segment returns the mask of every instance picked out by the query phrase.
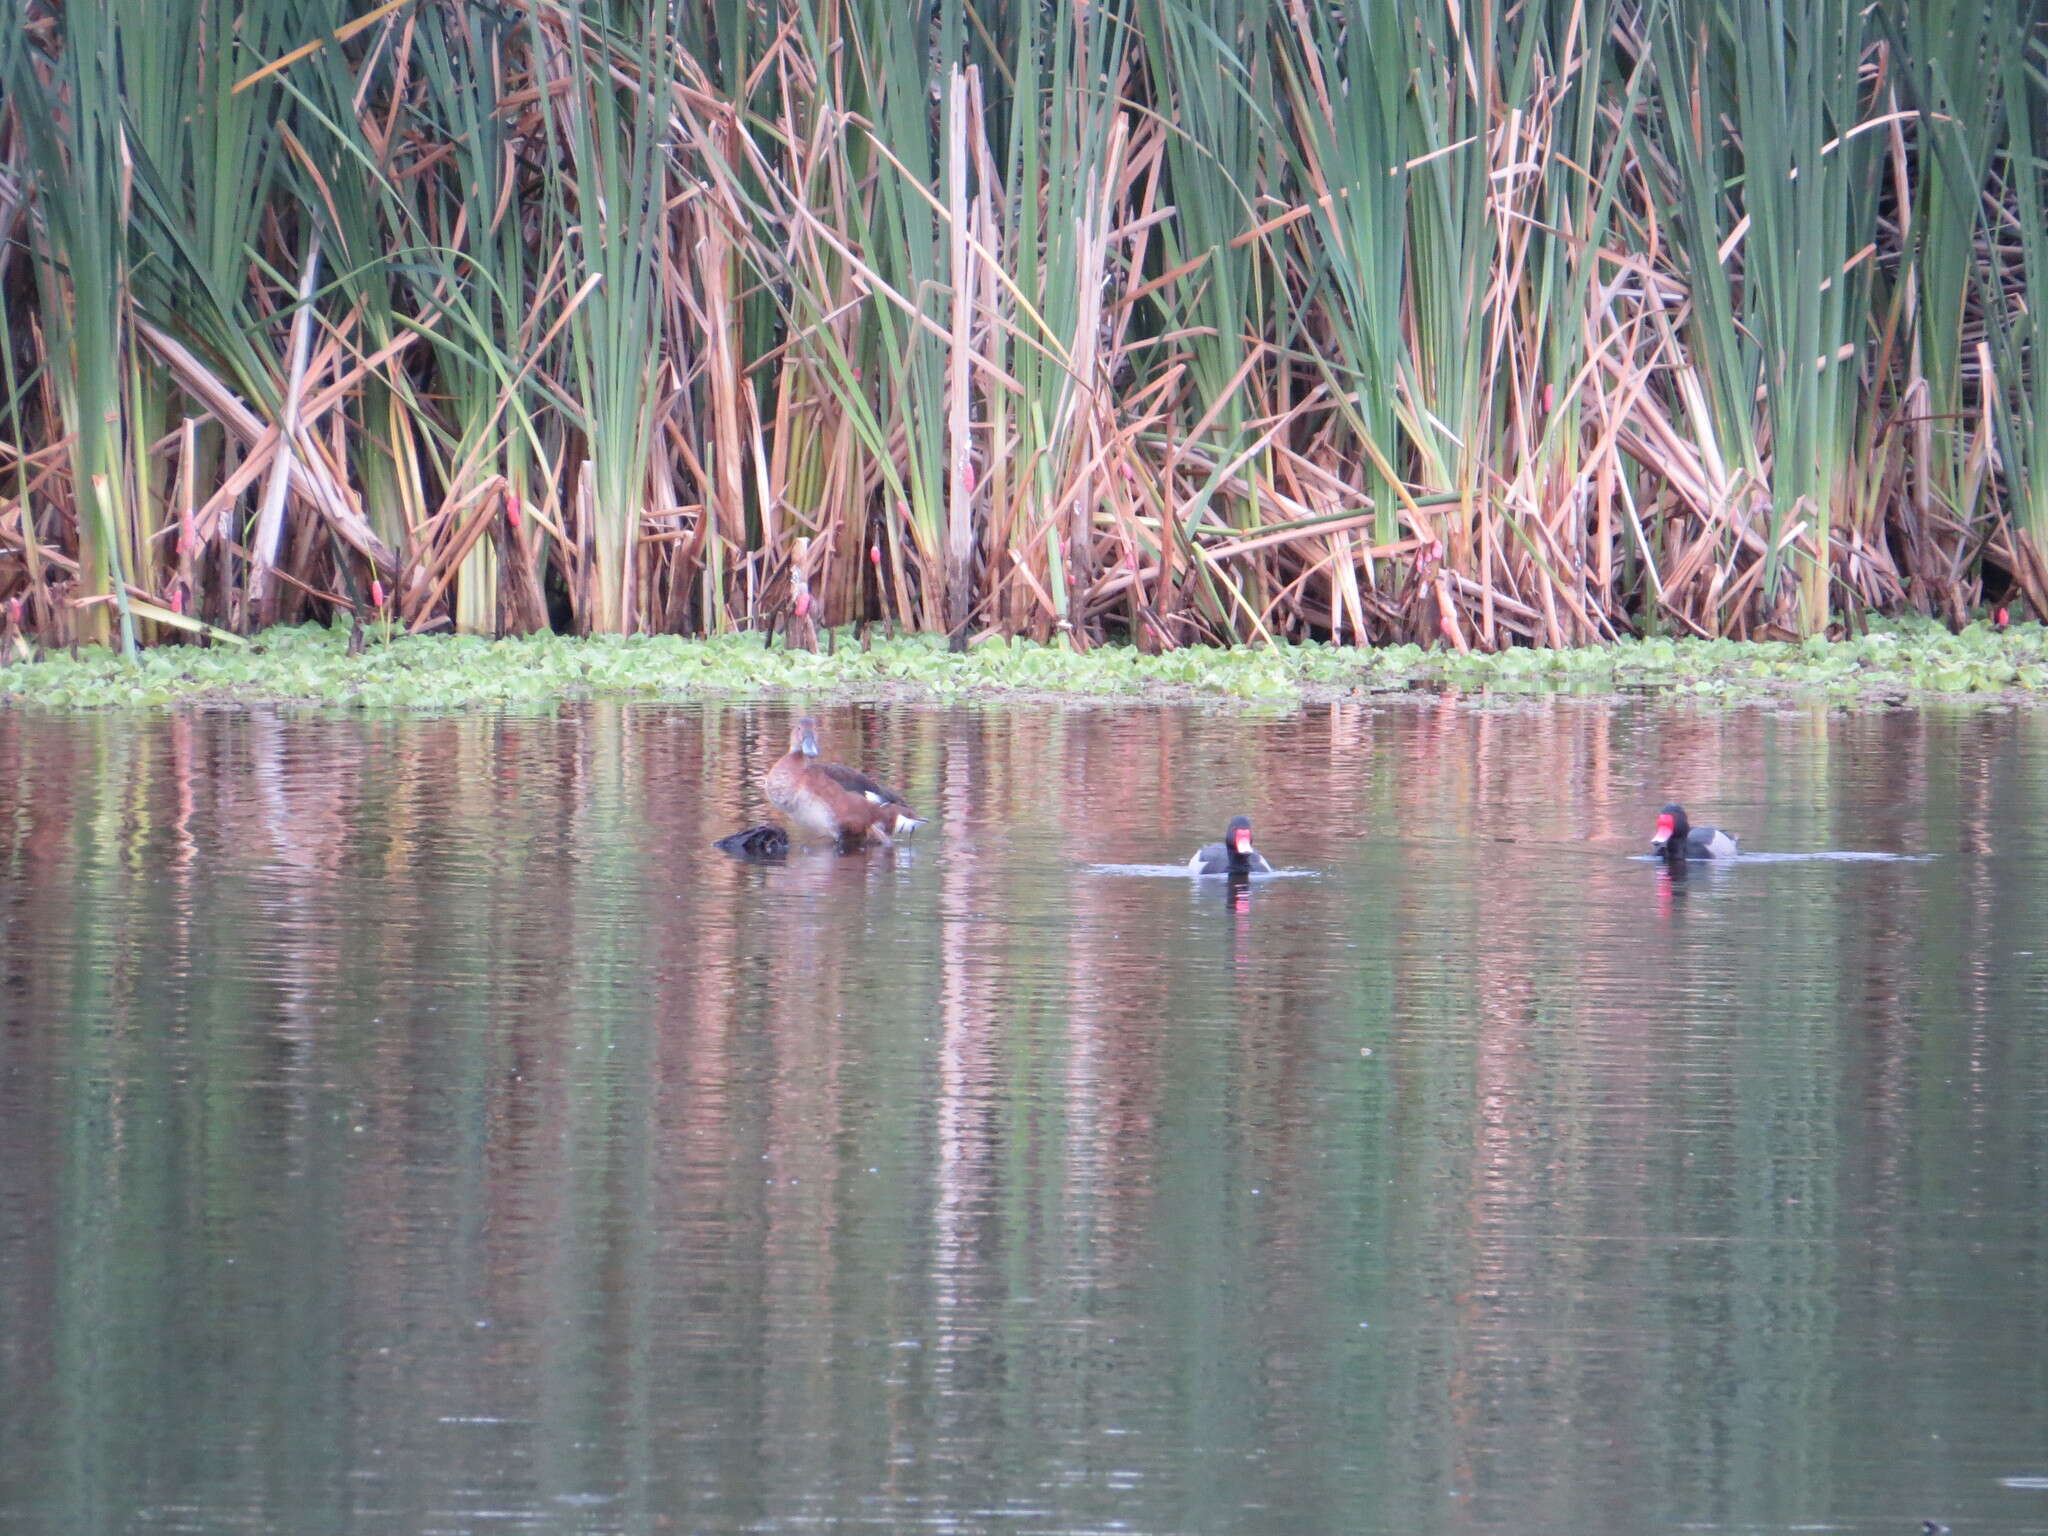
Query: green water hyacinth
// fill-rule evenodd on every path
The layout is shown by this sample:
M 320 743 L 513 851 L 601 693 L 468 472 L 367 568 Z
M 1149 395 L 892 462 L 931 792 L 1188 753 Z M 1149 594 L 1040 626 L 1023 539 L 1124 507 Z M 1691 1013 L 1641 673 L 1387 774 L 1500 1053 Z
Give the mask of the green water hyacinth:
M 1484 697 L 1644 694 L 1740 703 L 1793 695 L 1849 704 L 1888 704 L 1943 696 L 2025 705 L 2048 696 L 2048 631 L 2033 623 L 2001 631 L 1978 623 L 1956 634 L 1927 623 L 1899 623 L 1849 640 L 1767 643 L 1654 638 L 1560 651 L 1526 649 L 1464 656 L 1410 645 L 1357 649 L 1313 643 L 1147 655 L 1122 645 L 1080 650 L 1059 644 L 991 640 L 954 653 L 936 636 L 875 639 L 865 649 L 851 630 L 835 634 L 833 654 L 764 648 L 759 637 L 415 637 L 374 644 L 351 656 L 345 632 L 309 626 L 265 631 L 247 648 L 159 647 L 131 663 L 104 649 L 58 653 L 0 668 L 0 707 L 52 709 L 279 703 L 334 709 L 452 711 L 482 708 L 540 709 L 598 696 L 677 702 L 709 698 L 921 698 L 970 701 L 1036 696 L 1283 705 L 1423 692 Z

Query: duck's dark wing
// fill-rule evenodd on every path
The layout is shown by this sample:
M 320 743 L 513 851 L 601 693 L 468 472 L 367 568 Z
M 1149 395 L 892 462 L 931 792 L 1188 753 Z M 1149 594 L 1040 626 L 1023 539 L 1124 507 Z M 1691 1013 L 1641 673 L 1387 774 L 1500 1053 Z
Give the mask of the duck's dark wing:
M 868 797 L 882 804 L 906 804 L 902 797 L 861 772 L 841 764 L 816 760 L 812 766 L 824 773 L 849 792 Z
M 1253 850 L 1249 857 L 1250 869 L 1254 872 L 1272 872 L 1272 866 L 1262 853 Z
M 1201 846 L 1189 860 L 1187 867 L 1196 874 L 1227 874 L 1229 866 L 1228 851 L 1223 843 L 1217 842 Z

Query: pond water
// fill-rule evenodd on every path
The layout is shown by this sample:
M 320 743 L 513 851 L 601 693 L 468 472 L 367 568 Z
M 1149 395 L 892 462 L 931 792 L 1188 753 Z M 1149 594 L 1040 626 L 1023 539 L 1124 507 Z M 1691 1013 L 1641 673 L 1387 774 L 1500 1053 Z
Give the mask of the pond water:
M 756 782 L 787 740 L 787 710 L 587 704 L 552 718 L 327 719 L 262 711 L 0 719 L 0 1519 L 8 1532 L 293 1531 L 1537 1532 L 2048 1531 L 2048 713 L 1713 711 L 1555 699 L 1500 706 L 1446 698 L 1256 714 L 1142 707 L 848 708 L 821 713 L 825 750 L 899 786 L 931 822 L 908 847 L 743 865 L 707 845 L 764 813 Z M 1769 856 L 1672 875 L 1638 856 L 1669 797 Z M 1157 878 L 1241 810 L 1285 880 Z

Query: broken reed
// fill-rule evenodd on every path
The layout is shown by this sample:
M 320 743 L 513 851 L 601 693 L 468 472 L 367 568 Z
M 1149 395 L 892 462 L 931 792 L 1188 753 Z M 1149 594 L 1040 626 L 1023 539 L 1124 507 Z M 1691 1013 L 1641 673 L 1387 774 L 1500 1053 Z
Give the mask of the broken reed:
M 345 612 L 410 629 L 716 632 L 775 623 L 801 585 L 827 624 L 874 617 L 924 631 L 1133 638 L 1144 648 L 1286 636 L 1564 646 L 1650 630 L 1730 636 L 1804 635 L 1870 610 L 1961 616 L 2012 588 L 2048 614 L 2048 388 L 2035 287 L 2047 277 L 2048 23 L 2037 1 L 1399 0 L 919 4 L 837 0 L 759 7 L 440 0 L 30 0 L 0 41 L 0 623 L 54 640 L 158 639 Z

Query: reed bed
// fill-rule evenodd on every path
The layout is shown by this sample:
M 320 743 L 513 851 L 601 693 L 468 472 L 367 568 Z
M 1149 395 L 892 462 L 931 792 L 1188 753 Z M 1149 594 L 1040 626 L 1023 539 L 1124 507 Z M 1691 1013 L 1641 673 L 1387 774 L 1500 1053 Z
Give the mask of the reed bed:
M 724 633 L 866 622 L 968 642 L 987 633 L 1144 649 L 1276 640 L 1566 647 L 1646 634 L 1795 639 L 1902 613 L 1959 623 L 1986 601 L 2048 610 L 2048 383 L 2037 291 L 2048 278 L 2048 0 L 1204 0 L 624 4 L 622 0 L 27 0 L 0 44 L 0 657 L 42 644 L 232 640 L 273 622 L 354 620 L 359 633 Z

